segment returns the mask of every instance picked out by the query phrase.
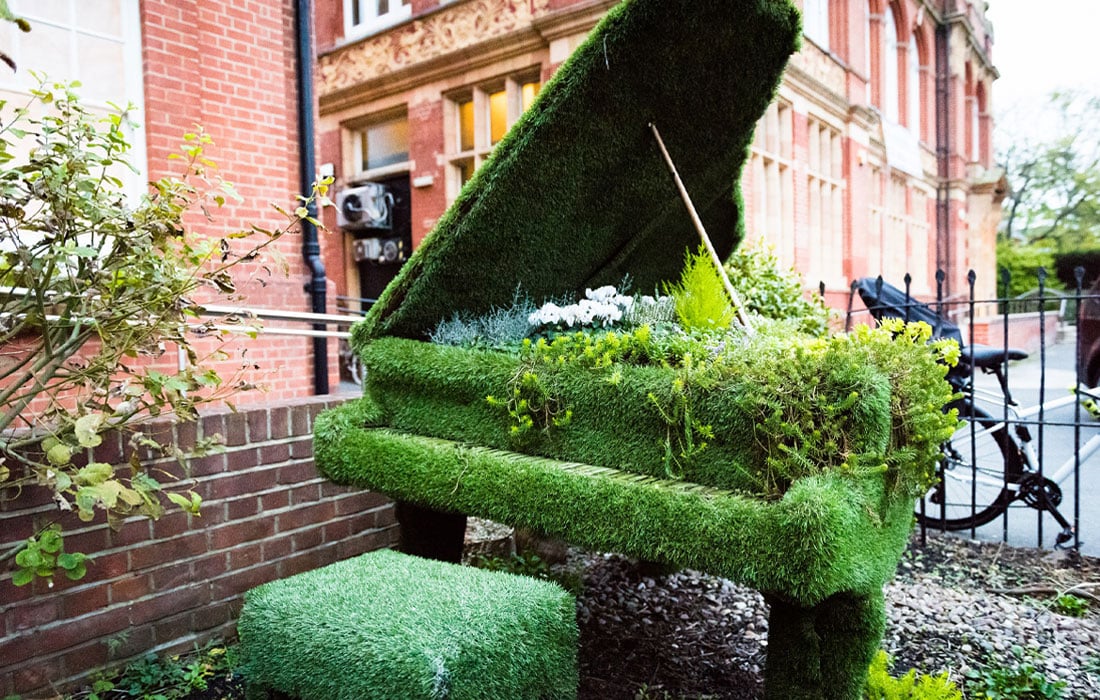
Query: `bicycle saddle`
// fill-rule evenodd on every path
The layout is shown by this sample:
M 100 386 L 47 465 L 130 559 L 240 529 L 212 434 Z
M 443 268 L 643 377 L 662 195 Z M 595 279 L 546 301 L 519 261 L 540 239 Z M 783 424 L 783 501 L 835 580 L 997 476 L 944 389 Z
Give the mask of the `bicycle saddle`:
M 1015 348 L 1005 348 L 975 344 L 960 349 L 960 362 L 970 364 L 982 369 L 993 369 L 1010 360 L 1021 360 L 1028 357 L 1028 352 Z

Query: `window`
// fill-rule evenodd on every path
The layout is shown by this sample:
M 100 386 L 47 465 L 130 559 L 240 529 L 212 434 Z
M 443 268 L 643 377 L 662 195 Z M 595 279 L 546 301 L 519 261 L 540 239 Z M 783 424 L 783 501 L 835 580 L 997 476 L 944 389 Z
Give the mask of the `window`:
M 843 261 L 845 257 L 843 229 L 843 196 L 842 145 L 840 133 L 832 127 L 811 117 L 809 121 L 807 178 L 809 225 L 809 247 L 810 257 L 807 281 L 813 284 L 823 281 L 830 286 L 844 285 Z
M 792 167 L 793 145 L 792 111 L 789 104 L 774 101 L 756 126 L 748 172 L 747 193 L 749 235 L 755 239 L 765 241 L 773 247 L 776 255 L 784 266 L 794 266 L 795 262 L 793 171 Z
M 899 123 L 900 100 L 899 79 L 899 46 L 897 28 L 893 7 L 887 7 L 885 15 L 884 38 L 884 83 L 883 106 L 885 118 L 895 123 Z
M 874 68 L 874 63 L 872 55 L 873 13 L 870 4 L 870 0 L 865 5 L 866 18 L 864 38 L 865 75 L 867 80 L 866 89 L 866 98 L 868 105 L 873 102 L 874 85 L 877 72 Z
M 528 74 L 490 83 L 452 94 L 446 104 L 446 120 L 445 149 L 450 170 L 447 186 L 448 199 L 453 200 L 464 185 L 490 154 L 494 146 L 502 140 L 509 129 L 533 102 L 541 87 L 537 74 Z
M 908 221 L 910 254 L 908 267 L 913 279 L 912 285 L 914 290 L 919 293 L 928 291 L 933 288 L 932 284 L 933 272 L 930 267 L 930 262 L 931 229 L 928 210 L 929 195 L 924 191 L 915 186 L 911 189 L 911 209 Z
M 984 84 L 980 81 L 977 85 L 977 107 L 979 122 L 977 130 L 979 135 L 977 147 L 977 160 L 984 166 L 989 166 L 990 162 L 990 145 L 989 140 L 990 120 L 988 112 L 988 104 Z
M 354 139 L 356 153 L 354 169 L 358 176 L 368 172 L 383 169 L 390 171 L 405 165 L 409 159 L 409 134 L 407 116 L 401 115 L 375 121 L 357 132 Z
M 345 38 L 355 38 L 379 31 L 411 17 L 411 0 L 344 0 Z
M 894 174 L 887 178 L 883 246 L 883 274 L 886 279 L 902 280 L 905 274 L 910 272 L 908 258 L 907 209 L 906 196 L 907 190 L 905 177 Z
M 886 279 L 891 279 L 887 274 L 887 266 L 883 258 L 884 242 L 884 216 L 885 202 L 884 197 L 883 174 L 881 168 L 877 166 L 871 166 L 871 197 L 869 209 L 869 230 L 866 245 L 867 274 L 872 276 L 881 275 Z
M 829 19 L 829 0 L 804 0 L 803 19 L 804 35 L 826 50 L 830 50 L 829 33 L 830 28 Z
M 883 244 L 883 275 L 885 279 L 902 280 L 907 272 L 912 275 L 912 292 L 919 294 L 928 293 L 932 287 L 932 272 L 929 266 L 931 238 L 930 234 L 931 228 L 928 209 L 929 194 L 918 187 L 917 183 L 895 173 L 889 177 L 884 213 L 885 225 Z
M 139 122 L 143 116 L 143 86 L 139 0 L 52 0 L 48 2 L 21 0 L 10 3 L 14 13 L 24 17 L 33 25 L 32 33 L 24 34 L 12 23 L 0 21 L 0 49 L 15 60 L 20 69 L 14 72 L 0 65 L 0 98 L 15 104 L 24 103 L 27 89 L 37 86 L 37 81 L 29 74 L 31 70 L 48 75 L 51 80 L 80 80 L 80 93 L 86 105 L 98 113 L 116 112 L 109 103 L 125 106 L 132 103 L 137 108 L 128 115 Z M 132 147 L 128 159 L 141 173 L 120 172 L 128 191 L 136 195 L 145 192 L 145 136 L 139 132 L 127 134 Z
M 922 135 L 921 130 L 921 74 L 917 38 L 916 33 L 910 37 L 907 53 L 907 125 L 912 134 L 919 139 Z

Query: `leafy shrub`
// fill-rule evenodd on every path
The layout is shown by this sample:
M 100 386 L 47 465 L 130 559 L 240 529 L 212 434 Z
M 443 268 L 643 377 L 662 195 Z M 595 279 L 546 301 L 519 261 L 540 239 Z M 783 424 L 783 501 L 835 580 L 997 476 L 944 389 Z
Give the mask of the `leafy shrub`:
M 793 269 L 783 269 L 773 250 L 760 243 L 741 246 L 734 251 L 725 264 L 726 271 L 747 312 L 769 319 L 796 321 L 797 331 L 816 336 L 827 334 L 830 311 L 818 295 L 807 297 L 801 276 Z
M 934 676 L 922 675 L 918 676 L 915 669 L 911 669 L 901 677 L 895 678 L 889 673 L 893 660 L 881 649 L 876 655 L 870 667 L 864 694 L 864 700 L 962 700 L 962 694 L 947 672 Z
M 88 700 L 109 700 L 113 698 L 138 698 L 142 700 L 170 700 L 189 697 L 208 690 L 211 681 L 217 677 L 233 678 L 238 664 L 234 648 L 215 642 L 184 655 L 158 656 L 151 652 L 113 673 L 99 675 L 93 682 L 86 695 L 66 696 L 67 700 L 74 697 L 84 697 Z
M 1050 681 L 1025 653 L 1022 647 L 1016 646 L 1012 650 L 1014 659 L 1006 666 L 991 664 L 971 670 L 967 675 L 966 690 L 971 696 L 988 700 L 1061 700 L 1066 683 L 1062 681 Z
M 1049 604 L 1051 609 L 1058 614 L 1070 617 L 1084 617 L 1090 612 L 1090 605 L 1088 600 L 1071 594 L 1062 594 L 1051 600 Z
M 1045 284 L 1046 290 L 1059 288 L 1059 281 L 1054 275 L 1055 258 L 1051 250 L 1038 246 L 1028 246 L 1004 240 L 998 240 L 996 248 L 997 267 L 999 272 L 997 280 L 997 296 L 1010 298 L 1019 296 L 1039 287 L 1038 270 L 1043 267 L 1050 274 L 1046 279 Z M 1000 273 L 1003 269 L 1010 273 L 1010 281 L 1007 293 L 1003 286 Z
M 45 487 L 57 509 L 87 523 L 102 515 L 113 528 L 130 516 L 160 517 L 168 501 L 196 515 L 202 502 L 198 494 L 162 488 L 162 474 L 143 467 L 142 456 L 186 458 L 173 440 L 156 440 L 142 432 L 141 422 L 158 415 L 193 421 L 201 404 L 228 400 L 238 391 L 255 388 L 241 371 L 222 377 L 213 364 L 231 359 L 223 347 L 201 348 L 196 337 L 225 338 L 213 322 L 198 322 L 205 310 L 194 297 L 233 302 L 242 299 L 236 288 L 246 270 L 258 277 L 286 268 L 273 243 L 303 220 L 314 221 L 307 208 L 315 199 L 303 197 L 293 212 L 277 207 L 286 227 L 273 230 L 256 227 L 215 237 L 194 234 L 186 224 L 199 212 L 206 215 L 237 196 L 205 153 L 213 139 L 201 132 L 185 135 L 177 155 L 178 174 L 152 182 L 143 197 L 128 197 L 119 174 L 130 168 L 127 109 L 101 116 L 84 105 L 74 84 L 41 82 L 23 106 L 0 101 L 0 343 L 7 357 L 0 371 L 0 485 L 17 499 L 23 492 Z M 72 579 L 83 575 L 85 566 L 75 553 L 61 553 L 60 531 L 48 526 L 23 544 L 15 584 L 28 584 L 35 576 L 50 577 L 59 566 Z M 130 438 L 125 467 L 82 459 L 111 430 Z M 152 361 L 163 356 L 169 343 L 187 360 L 179 370 L 157 371 Z M 214 447 L 204 440 L 196 449 L 197 453 Z M 329 181 L 320 184 L 315 194 L 323 195 Z

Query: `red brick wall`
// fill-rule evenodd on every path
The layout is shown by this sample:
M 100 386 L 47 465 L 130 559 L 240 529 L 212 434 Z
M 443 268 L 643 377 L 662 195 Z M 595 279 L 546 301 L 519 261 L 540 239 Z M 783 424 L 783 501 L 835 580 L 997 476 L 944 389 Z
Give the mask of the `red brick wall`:
M 1008 332 L 1008 347 L 1017 348 L 1033 353 L 1038 352 L 1042 344 L 1051 344 L 1056 342 L 1061 321 L 1057 313 L 1047 312 L 1041 324 L 1039 314 L 1035 313 L 1014 314 L 1009 317 Z M 991 316 L 976 320 L 974 327 L 974 343 L 1001 347 L 1005 345 L 1004 316 Z M 969 329 L 963 327 L 964 340 L 969 338 Z
M 229 3 L 210 0 L 143 0 L 141 7 L 145 85 L 145 131 L 150 179 L 178 173 L 179 164 L 167 157 L 178 151 L 182 135 L 200 125 L 216 142 L 207 152 L 224 178 L 233 183 L 244 201 L 221 208 L 211 223 L 194 216 L 193 229 L 216 236 L 255 224 L 272 229 L 286 222 L 271 206 L 274 202 L 292 210 L 299 187 L 294 1 L 246 0 Z M 261 335 L 259 339 L 247 341 L 248 359 L 266 374 L 250 378 L 269 387 L 268 393 L 243 395 L 239 403 L 279 401 L 313 394 L 312 343 L 309 338 Z M 297 232 L 279 241 L 277 249 L 290 268 L 287 277 L 277 271 L 267 284 L 239 280 L 245 306 L 310 311 L 310 302 L 302 287 L 309 277 L 301 254 L 302 240 Z M 330 385 L 338 381 L 335 343 L 329 343 Z M 228 373 L 237 365 L 232 363 L 223 366 Z M 329 308 L 335 310 L 335 299 L 329 298 Z
M 72 582 L 59 575 L 51 590 L 42 578 L 23 588 L 13 586 L 9 570 L 0 574 L 0 695 L 29 693 L 50 684 L 63 688 L 101 666 L 119 664 L 150 651 L 183 651 L 212 638 L 232 638 L 244 591 L 256 585 L 397 543 L 392 504 L 380 495 L 336 486 L 317 475 L 312 458 L 312 423 L 316 415 L 339 400 L 310 399 L 279 406 L 204 416 L 199 423 L 174 427 L 181 444 L 188 445 L 201 435 L 223 434 L 228 447 L 224 453 L 190 461 L 188 486 L 204 497 L 201 517 L 193 517 L 174 509 L 156 522 L 131 517 L 116 533 L 100 522 L 84 526 L 74 518 L 66 524 L 66 550 L 85 552 L 94 558 L 83 581 Z M 5 552 L 58 513 L 47 498 L 28 492 L 16 503 L 0 500 L 0 550 Z M 97 459 L 117 459 L 123 450 L 118 436 L 97 449 Z M 180 474 L 175 462 L 162 466 Z

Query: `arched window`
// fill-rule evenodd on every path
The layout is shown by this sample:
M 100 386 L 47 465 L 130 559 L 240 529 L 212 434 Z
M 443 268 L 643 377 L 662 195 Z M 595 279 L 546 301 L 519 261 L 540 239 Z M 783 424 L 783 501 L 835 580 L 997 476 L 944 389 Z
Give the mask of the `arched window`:
M 883 105 L 885 118 L 896 123 L 900 122 L 899 60 L 899 46 L 896 20 L 893 8 L 888 6 L 885 13 L 883 62 L 884 60 L 884 82 Z
M 920 65 L 917 34 L 913 33 L 910 38 L 907 53 L 907 79 L 906 83 L 907 97 L 907 125 L 911 133 L 918 138 L 922 137 L 921 126 L 921 94 Z
M 811 39 L 825 50 L 830 50 L 829 33 L 830 29 L 829 18 L 829 0 L 804 0 L 803 21 L 804 35 Z
M 983 82 L 976 82 L 975 97 L 973 101 L 972 123 L 971 161 L 985 164 L 986 138 L 985 128 L 986 100 L 985 90 Z
M 972 68 L 969 62 L 965 65 L 965 81 L 964 85 L 965 97 L 965 139 L 962 150 L 968 161 L 973 162 L 977 161 L 978 157 L 979 128 L 978 105 Z

